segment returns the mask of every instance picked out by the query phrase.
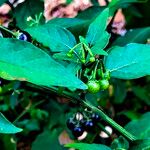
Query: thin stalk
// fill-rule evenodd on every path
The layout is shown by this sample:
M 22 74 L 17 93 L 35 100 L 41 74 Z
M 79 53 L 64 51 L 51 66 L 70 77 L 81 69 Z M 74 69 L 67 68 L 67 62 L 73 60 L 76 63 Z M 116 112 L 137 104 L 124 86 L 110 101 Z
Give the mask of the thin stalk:
M 125 137 L 131 141 L 133 141 L 137 140 L 137 138 L 127 131 L 113 120 L 109 117 L 101 110 L 85 101 L 76 96 L 73 96 L 72 93 L 65 91 L 64 90 L 61 96 L 63 96 L 71 100 L 72 102 L 82 106 L 82 107 L 91 109 L 94 112 L 100 115 L 101 118 L 108 123 L 118 131 L 119 131 L 119 133 L 123 135 Z M 57 94 L 58 89 L 54 87 L 50 88 L 51 89 L 44 87 L 45 88 L 56 93 Z M 40 88 L 42 88 L 41 86 Z
M 91 109 L 95 112 L 99 114 L 101 117 L 103 119 L 118 131 L 124 136 L 128 139 L 132 141 L 137 140 L 137 138 L 131 134 L 122 127 L 109 117 L 103 112 L 99 109 L 95 107 L 84 101 L 83 100 L 83 105 Z
M 83 46 L 82 49 L 82 58 L 85 59 L 85 52 Z
M 94 106 L 93 106 L 90 104 L 86 102 L 85 101 L 75 97 L 73 97 L 68 93 L 70 92 L 66 93 L 64 91 L 63 96 L 71 97 L 69 98 L 73 100 L 71 101 L 74 101 L 80 103 L 80 105 L 82 105 L 84 107 L 89 108 L 94 112 L 98 113 L 101 117 L 103 119 L 118 131 L 124 136 L 128 139 L 132 141 L 137 140 L 137 138 L 131 134 L 122 127 L 109 117 L 103 112 L 99 109 Z
M 93 75 L 93 79 L 96 79 L 96 74 L 99 62 L 98 60 L 97 60 L 94 70 Z
M 90 56 L 94 57 L 92 56 L 94 56 L 90 48 L 85 44 L 84 45 L 86 50 L 89 52 Z
M 43 100 L 38 102 L 32 106 L 33 105 L 29 103 L 29 105 L 24 109 L 26 110 L 22 110 L 24 111 L 14 120 L 13 124 L 14 124 L 20 120 L 23 116 L 33 108 L 34 108 L 39 105 L 43 103 L 45 101 Z
M 14 36 L 16 36 L 15 33 L 2 26 L 0 24 L 0 29 L 1 29 L 13 35 Z
M 79 59 L 81 63 L 83 63 L 81 58 L 80 57 L 77 52 L 73 51 L 73 52 L 78 59 Z
M 81 46 L 81 43 L 76 44 L 73 48 L 71 48 L 69 52 L 73 52 L 80 44 Z

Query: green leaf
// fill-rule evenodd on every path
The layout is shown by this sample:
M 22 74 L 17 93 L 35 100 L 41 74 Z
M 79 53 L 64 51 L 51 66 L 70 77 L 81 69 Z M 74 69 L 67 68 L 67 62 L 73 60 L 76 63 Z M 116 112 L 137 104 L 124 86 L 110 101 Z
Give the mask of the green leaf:
M 0 0 L 0 6 L 7 1 L 8 0 Z
M 65 126 L 66 128 L 66 124 L 65 120 L 66 116 L 66 111 L 68 111 L 68 106 L 67 104 L 63 104 L 63 105 L 55 100 L 50 99 L 48 103 L 46 105 L 46 109 L 49 113 L 50 114 L 48 127 L 50 128 L 48 129 L 54 130 L 52 129 L 56 129 L 58 133 L 62 132 L 62 129 L 63 131 Z M 54 132 L 55 134 L 55 131 L 52 131 L 52 133 Z M 70 109 L 72 109 L 71 107 Z M 56 128 L 57 126 L 57 130 Z
M 123 79 L 133 79 L 142 77 L 150 74 L 150 67 L 149 63 L 150 59 L 150 45 L 139 44 L 131 43 L 133 44 L 129 44 L 124 47 L 114 47 L 110 49 L 109 54 L 109 55 L 105 57 L 104 63 L 107 70 L 108 69 L 110 71 L 111 77 Z
M 100 6 L 92 6 L 88 8 L 83 11 L 79 12 L 77 16 L 75 17 L 78 18 L 88 20 L 92 20 L 96 18 L 106 7 L 104 6 L 98 7 Z
M 75 28 L 73 27 L 78 26 L 82 27 L 84 23 L 85 24 L 89 21 L 77 18 L 56 18 L 51 20 L 50 20 L 44 25 L 49 26 L 51 26 L 53 24 L 54 25 L 58 25 L 65 28 Z
M 14 135 L 2 134 L 0 136 L 1 149 L 4 150 L 16 150 L 17 149 L 17 145 L 15 140 L 13 136 Z
M 133 142 L 131 148 L 130 146 L 130 150 L 150 150 L 150 139 L 145 139 L 141 140 L 137 140 Z
M 35 0 L 25 0 L 25 2 L 19 4 L 15 9 L 13 14 L 16 20 L 17 26 L 21 28 L 22 29 L 24 29 L 28 27 L 29 26 L 27 20 L 27 19 L 30 15 L 32 18 L 35 18 L 35 15 L 39 15 L 39 13 L 43 12 L 44 8 L 44 2 L 39 1 L 41 0 L 36 0 L 36 2 L 35 4 Z
M 118 114 L 119 115 L 124 115 L 131 120 L 139 119 L 139 118 L 141 115 L 135 111 L 133 110 L 125 110 L 127 111 L 123 111 Z
M 61 150 L 63 149 L 59 143 L 58 140 L 58 133 L 55 131 L 51 131 L 45 130 L 44 132 L 38 135 L 36 139 L 33 143 L 32 146 L 32 150 L 42 150 L 40 149 L 45 150 Z
M 107 7 L 105 10 L 101 12 L 99 16 L 90 24 L 86 37 L 86 39 L 91 46 L 94 46 L 97 42 L 99 43 L 100 41 L 98 40 L 101 40 L 106 28 L 107 24 L 107 22 L 109 14 L 109 10 Z M 105 40 L 104 43 L 103 45 L 105 45 Z M 101 42 L 103 42 L 102 40 Z
M 148 38 L 150 38 L 150 27 L 147 27 L 145 28 L 132 29 L 130 30 L 124 35 L 126 36 L 120 37 L 114 42 L 113 43 L 112 45 L 124 46 L 129 43 L 139 43 L 144 44 L 146 43 Z
M 99 149 L 104 150 L 112 150 L 110 148 L 104 145 L 100 144 L 93 144 L 79 143 L 73 143 L 65 145 L 65 147 L 74 148 L 78 149 L 79 150 L 101 150 Z
M 46 53 L 40 49 L 27 42 L 18 40 L 16 39 L 9 39 L 1 38 L 0 41 L 2 43 L 4 43 L 0 45 L 0 77 L 1 77 L 8 80 L 14 80 L 27 81 L 32 83 L 35 84 L 49 87 L 54 86 L 72 87 L 74 88 L 85 89 L 86 85 L 81 82 L 78 78 L 76 78 L 74 74 L 69 71 L 63 66 L 54 60 Z
M 110 35 L 106 32 L 104 32 L 102 36 L 97 40 L 95 44 L 91 49 L 94 55 L 98 54 L 101 55 L 108 55 L 108 53 L 107 52 L 103 50 L 107 45 L 109 42 Z
M 144 88 L 139 86 L 134 86 L 136 87 L 132 87 L 133 92 L 135 95 L 136 96 L 141 100 L 147 104 L 148 105 L 150 105 L 150 98 L 148 90 Z
M 49 21 L 45 24 L 47 26 L 51 26 L 53 23 L 53 25 L 57 25 L 58 27 L 58 25 L 62 27 L 67 28 L 69 30 L 77 37 L 80 35 L 82 35 L 86 34 L 87 29 L 91 21 L 89 18 L 85 20 L 84 19 L 76 18 L 57 18 L 53 19 Z
M 112 10 L 113 8 L 113 12 L 119 8 L 123 8 L 127 7 L 130 3 L 142 3 L 148 1 L 146 0 L 113 0 L 109 3 L 108 7 Z
M 11 134 L 17 133 L 22 131 L 22 129 L 15 126 L 10 122 L 6 119 L 2 113 L 0 113 L 0 133 Z
M 92 4 L 95 5 L 99 6 L 99 4 L 98 0 L 91 0 Z
M 125 126 L 126 130 L 127 130 L 132 134 L 140 139 L 149 138 L 150 136 L 150 118 L 149 120 L 150 116 L 150 112 L 145 113 L 139 120 L 134 120 L 130 122 Z
M 125 99 L 127 91 L 126 90 L 125 83 L 120 80 L 116 79 L 118 80 L 113 80 L 114 90 L 114 98 L 113 102 L 116 104 L 120 104 L 123 103 L 123 102 Z
M 124 9 L 123 8 L 123 13 L 125 16 L 126 20 L 126 24 L 127 28 L 131 28 L 131 29 L 142 27 L 146 27 L 150 26 L 149 22 L 150 18 L 149 12 L 150 8 L 149 5 L 150 7 L 150 2 L 149 0 L 145 0 L 145 3 L 138 4 L 134 4 L 129 7 L 128 7 Z M 135 17 L 135 12 L 132 7 L 133 5 L 136 9 L 136 12 L 139 12 L 140 13 L 142 17 L 138 16 L 136 16 Z M 134 13 L 132 13 L 133 11 Z
M 83 36 L 79 36 L 79 41 L 84 44 L 87 45 L 88 45 L 88 43 L 84 37 Z
M 40 129 L 40 126 L 38 120 L 34 119 L 28 120 L 29 119 L 24 119 L 23 121 L 16 123 L 24 129 L 24 132 L 37 131 L 41 130 Z
M 86 101 L 92 105 L 98 107 L 99 105 L 98 100 L 100 97 L 101 96 L 100 93 L 93 94 L 87 93 L 85 96 Z
M 55 53 L 53 56 L 54 59 L 59 60 L 64 60 L 72 62 L 74 62 L 78 63 L 76 56 L 72 55 L 74 56 L 71 58 L 68 57 L 66 53 L 67 52 L 62 52 L 58 53 Z
M 120 136 L 120 137 L 114 140 L 111 144 L 111 148 L 114 150 L 124 150 L 129 149 L 129 143 L 128 142 L 124 137 Z
M 66 0 L 66 3 L 69 4 L 74 0 Z
M 45 46 L 47 46 L 54 52 L 69 51 L 76 43 L 75 37 L 73 35 L 70 31 L 60 26 L 54 25 L 53 24 L 49 25 L 49 26 L 45 24 L 46 25 L 37 26 L 39 27 L 34 27 L 26 29 L 27 32 L 32 35 L 32 37 Z

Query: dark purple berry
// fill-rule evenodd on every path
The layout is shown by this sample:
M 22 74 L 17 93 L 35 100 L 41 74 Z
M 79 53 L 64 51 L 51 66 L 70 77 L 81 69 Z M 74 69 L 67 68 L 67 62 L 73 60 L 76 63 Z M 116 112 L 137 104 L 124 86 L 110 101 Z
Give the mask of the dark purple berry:
M 101 121 L 100 120 L 100 116 L 98 114 L 94 113 L 93 113 L 91 117 L 91 119 L 95 122 Z
M 21 33 L 18 38 L 19 39 L 25 41 L 27 41 L 27 36 L 25 34 Z
M 91 120 L 87 120 L 84 124 L 85 129 L 88 130 L 92 129 L 94 126 L 94 122 Z
M 75 127 L 76 123 L 73 118 L 69 118 L 67 121 L 67 127 L 71 130 L 73 130 Z
M 78 126 L 76 126 L 72 131 L 72 132 L 75 137 L 79 137 L 83 134 L 84 130 L 82 127 Z
M 24 31 L 22 32 L 18 35 L 17 39 L 24 41 L 26 41 L 31 42 L 31 38 L 30 34 Z

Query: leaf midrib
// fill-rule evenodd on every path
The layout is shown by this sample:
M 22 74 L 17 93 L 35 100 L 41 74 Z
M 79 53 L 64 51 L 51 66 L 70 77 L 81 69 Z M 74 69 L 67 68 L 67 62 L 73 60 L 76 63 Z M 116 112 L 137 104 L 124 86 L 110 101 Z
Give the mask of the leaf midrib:
M 110 70 L 110 72 L 116 71 L 123 68 L 127 67 L 134 64 L 137 64 L 139 62 L 133 62 L 129 64 L 126 64 L 117 68 Z

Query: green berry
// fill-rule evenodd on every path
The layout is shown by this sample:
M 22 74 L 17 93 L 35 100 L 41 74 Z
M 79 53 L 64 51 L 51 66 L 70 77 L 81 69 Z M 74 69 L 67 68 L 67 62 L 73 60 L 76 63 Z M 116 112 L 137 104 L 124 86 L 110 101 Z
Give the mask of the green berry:
M 99 83 L 102 90 L 106 90 L 109 86 L 109 81 L 105 79 L 102 80 L 101 79 Z
M 95 62 L 95 57 L 90 57 L 90 62 Z
M 93 94 L 94 94 L 100 91 L 100 85 L 97 80 L 91 80 L 87 83 L 88 89 L 88 91 Z

